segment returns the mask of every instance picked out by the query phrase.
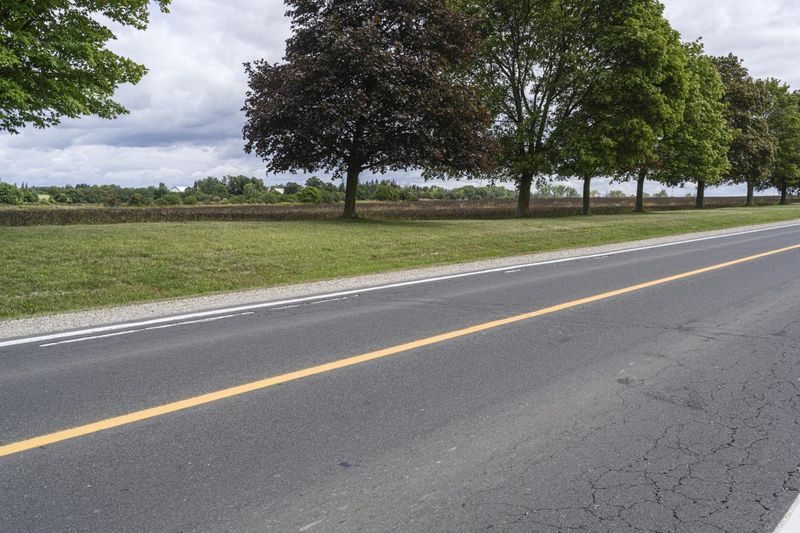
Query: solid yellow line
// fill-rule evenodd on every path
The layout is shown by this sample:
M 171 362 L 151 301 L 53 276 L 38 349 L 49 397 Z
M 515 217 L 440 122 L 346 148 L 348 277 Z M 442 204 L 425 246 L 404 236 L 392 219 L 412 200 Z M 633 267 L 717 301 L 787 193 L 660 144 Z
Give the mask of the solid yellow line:
M 264 379 L 155 407 L 5 445 L 0 447 L 0 457 L 8 456 L 43 446 L 83 436 L 203 405 L 308 377 L 325 373 L 379 359 L 453 339 L 500 327 L 641 290 L 786 252 L 800 249 L 800 244 L 747 257 L 607 292 L 503 319 L 493 321 L 411 342 Z

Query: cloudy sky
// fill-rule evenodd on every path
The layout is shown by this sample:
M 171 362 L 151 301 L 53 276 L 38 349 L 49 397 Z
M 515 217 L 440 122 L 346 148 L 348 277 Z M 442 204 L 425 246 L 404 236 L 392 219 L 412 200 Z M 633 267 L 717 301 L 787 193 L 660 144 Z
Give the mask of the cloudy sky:
M 57 127 L 42 131 L 26 130 L 21 136 L 0 136 L 1 180 L 34 184 L 116 183 L 123 185 L 151 185 L 162 181 L 170 185 L 189 185 L 196 179 L 211 175 L 240 174 L 265 176 L 259 159 L 243 154 L 241 109 L 247 84 L 241 63 L 259 58 L 280 61 L 289 30 L 281 0 L 174 0 L 170 14 L 155 14 L 147 32 L 119 31 L 113 49 L 149 66 L 150 73 L 138 86 L 121 88 L 117 97 L 132 113 L 112 122 L 91 118 L 66 121 Z M 800 2 L 793 0 L 665 0 L 667 17 L 688 41 L 702 36 L 709 54 L 717 55 L 733 52 L 743 58 L 755 77 L 777 77 L 800 89 L 800 30 Z M 419 181 L 415 173 L 390 176 L 401 182 Z M 269 176 L 270 184 L 287 180 L 287 176 Z M 738 193 L 738 189 L 725 189 L 718 193 Z

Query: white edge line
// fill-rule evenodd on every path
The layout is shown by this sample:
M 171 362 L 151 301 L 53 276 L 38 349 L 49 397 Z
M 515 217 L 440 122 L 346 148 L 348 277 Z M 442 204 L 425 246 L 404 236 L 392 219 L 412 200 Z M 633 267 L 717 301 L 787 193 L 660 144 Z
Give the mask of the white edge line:
M 57 342 L 45 344 L 40 345 L 40 347 L 48 347 L 57 345 L 68 344 L 93 340 L 118 336 L 140 332 L 145 331 L 145 329 L 136 329 L 132 330 L 129 330 L 113 333 L 92 336 L 88 337 L 84 337 Z
M 241 313 L 188 321 L 173 323 L 164 325 L 154 326 L 138 329 L 127 330 L 109 334 L 84 337 L 45 344 L 41 344 L 40 347 L 49 347 L 93 340 L 136 333 L 153 330 L 171 328 L 186 325 L 211 322 L 229 318 L 255 314 L 252 312 Z
M 787 513 L 778 525 L 774 531 L 774 533 L 796 533 L 800 528 L 800 496 L 797 497 Z
M 343 291 L 338 292 L 271 302 L 245 305 L 134 322 L 118 324 L 23 338 L 0 342 L 0 348 L 86 335 L 179 321 L 268 308 L 295 304 L 305 302 L 337 298 L 364 293 L 436 282 L 508 271 L 510 269 L 519 269 L 605 257 L 724 238 L 797 227 L 800 223 L 795 223 L 775 227 L 765 228 L 685 240 L 607 252 L 570 257 L 462 273 Z

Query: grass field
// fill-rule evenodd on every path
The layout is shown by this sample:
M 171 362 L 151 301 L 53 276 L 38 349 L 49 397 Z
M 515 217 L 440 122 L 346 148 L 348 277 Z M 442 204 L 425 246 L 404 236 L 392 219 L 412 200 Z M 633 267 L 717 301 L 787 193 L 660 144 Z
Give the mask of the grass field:
M 366 220 L 351 222 L 332 220 L 280 222 L 206 222 L 14 227 L 0 228 L 0 319 L 5 319 L 242 289 L 257 288 L 407 268 L 443 264 L 601 244 L 744 225 L 800 219 L 800 204 L 780 207 L 736 208 L 549 219 L 463 220 L 434 221 Z

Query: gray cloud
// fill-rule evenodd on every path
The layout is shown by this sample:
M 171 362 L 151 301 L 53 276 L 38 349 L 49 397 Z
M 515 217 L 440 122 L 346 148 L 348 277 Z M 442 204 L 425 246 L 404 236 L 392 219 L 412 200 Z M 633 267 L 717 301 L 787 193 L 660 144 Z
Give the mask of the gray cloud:
M 163 181 L 169 184 L 187 184 L 202 176 L 240 173 L 263 176 L 262 162 L 242 152 L 242 104 L 247 83 L 241 63 L 261 58 L 280 62 L 290 32 L 283 3 L 278 0 L 255 2 L 244 0 L 174 0 L 170 14 L 155 13 L 146 33 L 120 29 L 113 49 L 149 66 L 149 75 L 136 87 L 121 87 L 117 97 L 132 113 L 113 121 L 90 118 L 64 121 L 60 126 L 43 131 L 27 130 L 21 136 L 0 136 L 0 157 L 4 161 L 2 179 L 37 184 L 89 182 L 143 185 Z M 687 41 L 702 36 L 708 52 L 717 55 L 733 52 L 745 59 L 753 74 L 759 77 L 775 76 L 800 88 L 800 66 L 795 59 L 800 47 L 800 4 L 792 0 L 666 0 L 666 15 Z M 392 175 L 401 182 L 420 182 L 417 172 Z M 268 181 L 303 180 L 303 176 L 271 176 Z M 630 184 L 614 184 L 609 187 L 628 191 Z M 610 185 L 600 181 L 598 188 L 605 191 Z M 729 188 L 724 192 L 740 192 Z

